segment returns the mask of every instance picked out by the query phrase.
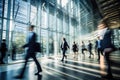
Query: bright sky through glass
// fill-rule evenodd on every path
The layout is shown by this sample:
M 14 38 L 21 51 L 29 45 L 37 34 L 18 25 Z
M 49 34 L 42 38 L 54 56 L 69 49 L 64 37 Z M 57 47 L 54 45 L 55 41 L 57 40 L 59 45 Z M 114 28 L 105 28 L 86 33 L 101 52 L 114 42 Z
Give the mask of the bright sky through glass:
M 68 2 L 68 0 L 61 0 L 62 6 L 62 7 L 66 6 L 66 5 Z

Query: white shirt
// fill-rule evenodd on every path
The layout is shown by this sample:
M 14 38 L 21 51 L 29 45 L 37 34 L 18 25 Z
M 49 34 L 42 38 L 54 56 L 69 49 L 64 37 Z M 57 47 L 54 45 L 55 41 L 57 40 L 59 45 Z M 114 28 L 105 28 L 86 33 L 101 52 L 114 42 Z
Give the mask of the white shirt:
M 97 48 L 101 48 L 100 41 L 101 40 L 96 41 L 98 42 Z
M 29 31 L 27 37 L 27 44 L 33 35 L 33 32 L 31 31 Z
M 104 36 L 106 31 L 107 31 L 108 28 L 103 28 L 105 29 L 98 30 L 98 35 L 99 35 L 102 40 Z

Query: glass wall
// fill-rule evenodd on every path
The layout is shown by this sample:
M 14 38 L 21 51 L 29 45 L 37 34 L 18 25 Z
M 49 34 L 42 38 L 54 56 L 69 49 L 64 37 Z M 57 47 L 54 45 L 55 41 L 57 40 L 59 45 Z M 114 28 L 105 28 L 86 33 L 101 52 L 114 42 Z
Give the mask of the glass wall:
M 36 27 L 35 31 L 38 35 L 38 42 L 42 43 L 41 44 L 41 48 L 42 52 L 40 53 L 38 57 L 43 56 L 60 55 L 61 53 L 60 46 L 62 39 L 62 37 L 65 37 L 69 44 L 71 48 L 73 41 L 77 41 L 77 43 L 80 43 L 81 34 L 85 34 L 90 32 L 94 30 L 94 22 L 92 22 L 93 17 L 89 16 L 92 15 L 93 15 L 91 7 L 83 0 L 84 1 L 76 0 L 0 0 L 0 44 L 2 39 L 6 39 L 7 41 L 8 50 L 8 54 L 10 54 L 9 58 L 13 57 L 12 56 L 12 51 L 14 44 L 16 48 L 16 59 L 18 60 L 23 59 L 25 52 L 24 50 L 20 48 L 26 42 L 27 28 L 30 24 L 36 25 Z M 71 49 L 68 51 L 68 55 L 71 51 Z M 8 56 L 5 58 L 8 59 Z

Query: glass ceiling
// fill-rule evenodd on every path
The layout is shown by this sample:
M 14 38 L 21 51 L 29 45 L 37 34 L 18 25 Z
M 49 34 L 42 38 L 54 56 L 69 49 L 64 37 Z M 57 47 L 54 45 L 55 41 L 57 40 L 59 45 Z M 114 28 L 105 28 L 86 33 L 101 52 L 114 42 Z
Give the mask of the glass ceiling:
M 61 0 L 62 7 L 65 7 L 67 5 L 68 1 L 69 0 Z
M 69 0 L 57 0 L 57 3 L 63 7 L 65 7 L 67 4 Z

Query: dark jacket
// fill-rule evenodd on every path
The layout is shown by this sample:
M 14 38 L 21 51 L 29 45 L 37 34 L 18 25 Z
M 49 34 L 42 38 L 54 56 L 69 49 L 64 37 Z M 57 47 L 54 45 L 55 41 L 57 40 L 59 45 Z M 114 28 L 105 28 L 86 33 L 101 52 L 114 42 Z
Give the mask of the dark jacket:
M 37 36 L 35 32 L 33 32 L 33 34 L 29 40 L 29 42 L 24 45 L 23 44 L 23 48 L 28 47 L 27 53 L 35 53 L 36 52 L 36 48 L 35 45 L 36 47 L 36 42 Z
M 101 47 L 104 51 L 105 48 L 113 48 L 115 46 L 113 46 L 111 37 L 112 35 L 112 30 L 108 29 L 107 29 L 102 40 L 101 41 Z
M 1 43 L 1 47 L 0 50 L 2 53 L 7 51 L 7 48 L 6 43 Z
M 61 44 L 61 49 L 63 50 L 67 50 L 68 47 L 69 49 L 69 46 L 67 42 L 65 40 L 65 42 Z
M 76 44 L 73 44 L 72 48 L 73 52 L 79 51 L 78 50 L 78 48 Z
M 92 48 L 92 43 L 89 43 L 88 46 L 88 50 L 91 50 Z

